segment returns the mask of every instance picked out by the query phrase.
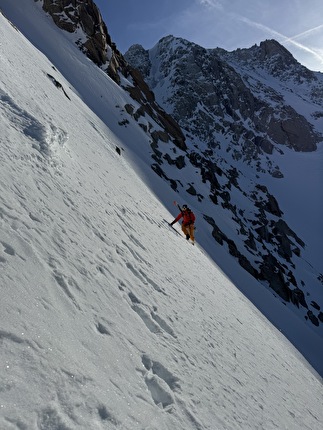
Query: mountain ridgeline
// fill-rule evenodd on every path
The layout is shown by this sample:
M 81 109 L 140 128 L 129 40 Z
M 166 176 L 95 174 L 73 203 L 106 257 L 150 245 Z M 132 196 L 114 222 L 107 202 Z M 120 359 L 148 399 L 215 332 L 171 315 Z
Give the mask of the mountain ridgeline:
M 323 95 L 323 76 L 307 69 L 296 61 L 288 51 L 275 40 L 267 40 L 250 48 L 228 52 L 221 48 L 207 49 L 185 40 L 171 36 L 164 37 L 150 51 L 134 44 L 123 57 L 112 41 L 101 15 L 92 0 L 56 1 L 43 0 L 43 8 L 60 28 L 71 33 L 82 30 L 85 37 L 76 41 L 80 49 L 132 97 L 135 103 L 122 106 L 124 114 L 135 121 L 149 135 L 150 141 L 151 168 L 177 192 L 182 200 L 186 201 L 202 214 L 201 227 L 209 232 L 215 246 L 221 245 L 234 260 L 259 281 L 259 288 L 270 288 L 279 299 L 294 306 L 294 310 L 321 330 L 323 326 L 323 311 L 314 290 L 323 289 L 323 274 L 304 261 L 302 254 L 307 244 L 287 223 L 279 201 L 269 190 L 270 181 L 284 180 L 277 154 L 284 154 L 285 149 L 306 153 L 315 151 L 322 141 Z M 310 267 L 313 274 L 310 284 L 306 279 L 303 267 Z M 127 127 L 127 119 L 120 122 L 120 127 Z

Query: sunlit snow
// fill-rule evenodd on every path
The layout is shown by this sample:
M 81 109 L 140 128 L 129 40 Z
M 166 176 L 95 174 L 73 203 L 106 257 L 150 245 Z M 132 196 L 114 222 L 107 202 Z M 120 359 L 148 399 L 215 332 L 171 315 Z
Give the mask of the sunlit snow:
M 293 346 L 233 284 L 207 255 L 202 231 L 197 231 L 197 245 L 193 247 L 166 225 L 177 213 L 172 203 L 176 196 L 161 179 L 145 166 L 146 136 L 134 121 L 122 129 L 118 124 L 123 114 L 121 109 L 130 97 L 73 46 L 32 0 L 0 1 L 0 6 L 15 26 L 0 14 L 0 185 L 0 270 L 1 292 L 0 336 L 0 430 L 23 429 L 34 430 L 118 429 L 122 430 L 257 429 L 323 429 L 322 387 L 321 378 Z M 294 343 L 302 347 L 318 371 L 323 371 L 321 338 L 244 271 L 235 264 L 236 276 L 244 277 L 247 296 L 254 289 L 253 300 L 266 316 L 290 335 Z M 31 30 L 41 46 L 52 50 L 47 58 L 15 28 L 33 23 Z M 91 109 L 97 102 L 103 110 L 101 120 Z M 57 87 L 48 75 L 52 76 L 63 87 Z M 123 148 L 119 156 L 116 146 Z

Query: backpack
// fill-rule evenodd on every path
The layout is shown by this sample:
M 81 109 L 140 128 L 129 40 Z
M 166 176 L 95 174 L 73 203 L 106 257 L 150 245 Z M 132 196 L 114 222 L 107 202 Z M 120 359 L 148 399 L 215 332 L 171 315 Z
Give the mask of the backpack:
M 194 223 L 196 218 L 193 212 L 188 208 L 186 211 L 185 218 L 187 217 L 189 219 L 189 223 Z

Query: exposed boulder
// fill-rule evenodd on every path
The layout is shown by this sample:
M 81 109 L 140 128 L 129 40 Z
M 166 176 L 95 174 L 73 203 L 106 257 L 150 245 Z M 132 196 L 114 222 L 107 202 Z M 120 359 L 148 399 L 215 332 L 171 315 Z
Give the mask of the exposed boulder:
M 273 140 L 279 144 L 288 146 L 298 151 L 309 152 L 317 149 L 318 137 L 314 133 L 312 128 L 305 118 L 295 112 L 292 108 L 287 106 L 285 108 L 287 119 L 282 118 L 278 120 L 272 115 L 268 124 L 268 134 Z
M 288 302 L 290 301 L 290 290 L 288 286 L 284 276 L 285 270 L 274 256 L 270 254 L 264 256 L 263 261 L 260 267 L 260 278 L 268 282 L 270 287 L 285 301 Z
M 319 321 L 317 317 L 315 316 L 311 310 L 308 310 L 307 315 L 310 320 L 315 326 L 319 326 Z

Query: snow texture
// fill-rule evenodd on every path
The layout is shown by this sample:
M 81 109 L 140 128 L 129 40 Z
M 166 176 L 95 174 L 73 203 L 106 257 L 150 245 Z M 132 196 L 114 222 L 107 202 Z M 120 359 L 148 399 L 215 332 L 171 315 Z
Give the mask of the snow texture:
M 151 430 L 226 429 L 323 429 L 322 386 L 320 377 L 291 344 L 225 276 L 199 243 L 194 247 L 170 230 L 163 219 L 172 220 L 175 214 L 171 204 L 175 195 L 143 162 L 147 138 L 134 121 L 126 128 L 117 126 L 122 114 L 120 107 L 129 101 L 128 96 L 73 47 L 33 0 L 1 0 L 0 7 L 14 25 L 0 14 L 0 163 L 0 269 L 1 291 L 0 335 L 0 429 L 5 430 L 147 429 Z M 258 300 L 277 323 L 298 333 L 318 368 L 323 356 L 321 339 L 267 291 L 258 289 Z M 258 283 L 237 267 L 250 289 L 256 289 Z M 101 119 L 91 108 L 101 109 Z M 27 40 L 17 28 L 26 29 Z M 35 47 L 40 48 L 47 49 L 47 57 Z M 115 150 L 116 146 L 123 148 L 121 156 Z M 62 85 L 54 85 L 48 74 Z M 161 201 L 169 202 L 168 209 Z

